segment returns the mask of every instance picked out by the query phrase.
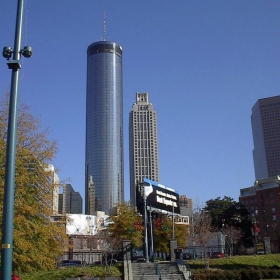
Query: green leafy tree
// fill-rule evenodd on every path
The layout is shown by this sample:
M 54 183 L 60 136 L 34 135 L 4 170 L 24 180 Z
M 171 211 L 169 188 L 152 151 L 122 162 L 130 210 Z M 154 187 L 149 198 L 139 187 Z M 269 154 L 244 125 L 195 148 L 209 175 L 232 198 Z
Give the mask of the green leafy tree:
M 169 243 L 173 236 L 173 223 L 171 218 L 165 215 L 160 218 L 154 222 L 154 232 L 153 230 L 154 242 L 155 250 L 159 252 L 168 253 L 169 253 L 170 245 Z M 188 236 L 188 228 L 187 226 L 182 224 L 178 224 L 174 222 L 174 236 L 177 240 L 177 245 L 180 247 L 186 247 L 186 243 Z
M 243 219 L 247 218 L 249 213 L 245 207 L 239 202 L 234 201 L 233 198 L 231 198 L 226 196 L 222 199 L 219 197 L 215 199 L 207 200 L 205 208 L 204 206 L 204 211 L 206 211 L 211 215 L 212 221 L 212 226 L 218 229 L 220 229 L 226 225 L 229 226 L 229 225 L 239 227 Z
M 52 210 L 52 191 L 55 186 L 50 183 L 49 176 L 50 175 L 46 168 L 48 163 L 52 161 L 57 149 L 57 143 L 47 139 L 48 130 L 41 130 L 40 121 L 34 118 L 25 105 L 21 104 L 18 113 L 16 163 L 15 184 L 14 221 L 13 268 L 21 272 L 53 269 L 56 265 L 56 259 L 62 252 L 62 246 L 66 237 L 65 232 L 65 224 L 51 222 L 50 218 Z M 0 210 L 1 228 L 2 224 L 4 188 L 7 132 L 8 108 L 8 97 L 0 104 L 0 162 L 1 166 L 0 173 Z
M 250 219 L 249 213 L 242 203 L 234 201 L 234 199 L 226 196 L 225 195 L 223 199 L 218 196 L 216 199 L 212 199 L 207 201 L 203 210 L 210 214 L 212 221 L 212 225 L 214 229 L 222 231 L 226 229 L 230 232 L 236 232 L 236 230 L 242 230 L 242 239 L 245 246 L 252 246 L 251 227 L 252 223 Z M 234 236 L 238 236 L 235 233 Z
M 138 214 L 134 212 L 134 208 L 127 202 L 123 202 L 116 205 L 114 215 L 110 215 L 110 219 L 111 223 L 110 223 L 108 228 L 109 236 L 114 237 L 115 243 L 114 241 L 114 246 L 120 249 L 122 248 L 122 241 L 126 239 L 131 241 L 133 247 L 138 248 L 142 246 L 143 242 L 143 234 L 142 217 L 138 215 Z

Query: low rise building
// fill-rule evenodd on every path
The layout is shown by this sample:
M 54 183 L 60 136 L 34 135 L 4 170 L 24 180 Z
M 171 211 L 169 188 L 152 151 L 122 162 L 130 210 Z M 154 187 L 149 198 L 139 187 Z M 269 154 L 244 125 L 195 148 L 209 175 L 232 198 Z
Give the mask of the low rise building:
M 252 229 L 254 226 L 256 230 L 254 232 L 258 240 L 262 240 L 266 237 L 269 237 L 272 242 L 272 245 L 279 247 L 280 235 L 280 176 L 275 176 L 255 181 L 254 186 L 246 188 L 240 189 L 240 195 L 239 200 L 247 209 L 250 213 L 252 218 Z

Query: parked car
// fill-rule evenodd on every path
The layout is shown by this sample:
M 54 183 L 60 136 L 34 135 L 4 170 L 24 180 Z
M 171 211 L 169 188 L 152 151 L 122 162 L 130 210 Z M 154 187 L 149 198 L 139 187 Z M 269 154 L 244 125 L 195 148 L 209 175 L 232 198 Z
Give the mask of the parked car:
M 19 275 L 16 275 L 14 271 L 12 274 L 12 280 L 20 280 L 20 279 Z
M 96 261 L 95 260 L 94 265 L 106 265 L 106 261 L 107 263 L 107 265 L 116 265 L 118 262 L 118 260 L 114 259 L 104 259 L 101 261 L 102 260 Z
M 107 262 L 109 265 L 116 265 L 118 262 L 118 260 L 116 259 L 108 259 Z
M 58 265 L 59 267 L 72 266 L 83 266 L 83 262 L 79 260 L 65 260 L 61 261 Z
M 223 253 L 219 252 L 214 252 L 211 254 L 211 258 L 224 258 L 225 256 Z
M 192 254 L 190 253 L 183 253 L 183 258 L 184 260 L 188 260 L 192 259 Z
M 92 264 L 90 265 L 92 266 L 97 265 L 101 265 L 102 263 L 102 261 L 96 261 Z
M 146 258 L 144 256 L 140 255 L 135 255 L 133 256 L 132 257 L 132 262 L 135 262 L 142 263 L 146 262 Z

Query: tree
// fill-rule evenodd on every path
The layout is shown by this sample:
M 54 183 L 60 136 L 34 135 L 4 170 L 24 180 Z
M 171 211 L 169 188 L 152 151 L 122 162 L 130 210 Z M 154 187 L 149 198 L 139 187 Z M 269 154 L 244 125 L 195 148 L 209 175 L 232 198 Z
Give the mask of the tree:
M 111 259 L 114 259 L 114 255 L 119 255 L 122 251 L 123 240 L 130 240 L 133 247 L 137 248 L 143 245 L 143 234 L 142 217 L 134 212 L 134 208 L 127 202 L 122 202 L 115 205 L 114 214 L 110 215 L 109 219 L 109 223 L 108 227 L 103 229 L 98 232 L 98 247 L 101 252 L 102 256 L 102 260 L 101 261 L 105 275 L 109 275 L 110 273 L 112 263 Z
M 46 168 L 48 163 L 52 161 L 57 149 L 57 143 L 47 139 L 48 134 L 48 130 L 42 130 L 38 119 L 35 119 L 24 104 L 20 104 L 18 112 L 17 137 L 16 163 L 15 182 L 14 227 L 13 262 L 13 267 L 20 272 L 26 272 L 38 270 L 47 270 L 55 267 L 57 258 L 62 252 L 62 245 L 66 237 L 65 232 L 65 224 L 51 222 L 50 217 L 51 216 L 52 190 L 55 186 L 52 185 L 49 180 L 49 173 Z M 2 225 L 5 168 L 7 131 L 8 109 L 8 96 L 0 105 L 0 162 L 1 166 L 0 173 L 0 217 Z
M 171 217 L 166 216 L 168 215 L 163 215 L 162 217 L 155 219 L 154 226 L 154 234 L 153 232 L 155 250 L 159 252 L 168 253 L 169 253 L 170 246 L 169 244 L 170 240 L 173 236 L 173 226 Z M 186 225 L 174 223 L 174 236 L 177 240 L 177 245 L 180 247 L 186 247 L 187 236 L 188 234 L 187 230 L 188 228 Z
M 198 212 L 194 213 L 193 218 L 193 226 L 192 224 L 193 230 L 193 241 L 194 241 L 196 245 L 198 245 L 201 251 L 201 256 L 208 256 L 207 251 L 206 253 L 207 246 L 212 238 L 212 233 L 211 235 L 212 229 L 212 220 L 210 215 L 206 212 L 202 210 Z M 207 266 L 209 265 L 207 262 Z
M 243 219 L 247 219 L 249 214 L 248 210 L 239 202 L 234 201 L 233 198 L 232 198 L 225 196 L 222 200 L 219 196 L 215 199 L 207 200 L 205 208 L 204 206 L 204 211 L 207 211 L 210 215 L 212 219 L 212 226 L 216 228 L 217 229 L 221 229 L 225 226 L 232 225 L 230 226 L 240 227 L 241 223 Z
M 229 256 L 232 256 L 233 252 L 233 245 L 239 241 L 242 236 L 242 232 L 241 229 L 239 229 L 229 226 L 225 226 L 222 230 L 222 231 L 226 238 L 228 245 L 228 251 Z
M 115 247 L 121 249 L 122 247 L 122 241 L 126 239 L 131 241 L 133 247 L 138 248 L 142 246 L 143 242 L 143 231 L 144 227 L 141 225 L 143 224 L 141 216 L 134 212 L 134 208 L 127 202 L 117 203 L 115 207 L 116 214 L 110 216 L 109 218 L 111 222 L 108 228 L 109 236 L 116 238 L 117 242 L 116 241 Z
M 114 260 L 114 255 L 119 253 L 120 249 L 119 246 L 120 246 L 118 238 L 116 236 L 112 236 L 108 230 L 107 229 L 103 229 L 98 232 L 98 247 L 101 252 L 102 257 L 101 258 L 101 264 L 103 268 L 105 275 L 110 275 L 111 271 L 112 261 L 113 258 Z
M 232 198 L 225 196 L 222 200 L 219 196 L 215 199 L 208 200 L 204 209 L 203 210 L 209 213 L 212 219 L 212 225 L 215 230 L 223 231 L 223 229 L 228 228 L 234 229 L 242 231 L 242 236 L 243 242 L 245 246 L 251 246 L 251 242 L 248 242 L 248 240 L 251 240 L 251 227 L 252 223 L 249 217 L 249 213 L 242 203 L 234 201 Z

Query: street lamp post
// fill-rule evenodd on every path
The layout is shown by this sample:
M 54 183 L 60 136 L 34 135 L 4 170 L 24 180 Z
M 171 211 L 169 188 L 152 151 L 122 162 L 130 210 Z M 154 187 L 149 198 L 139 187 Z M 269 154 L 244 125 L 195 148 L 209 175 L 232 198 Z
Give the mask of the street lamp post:
M 174 214 L 174 202 L 172 202 L 172 239 L 175 239 L 175 229 Z
M 194 221 L 194 217 L 195 211 L 199 210 L 200 212 L 200 208 L 198 207 L 194 209 L 191 212 L 191 225 L 192 235 L 192 239 L 193 255 L 193 259 L 197 258 L 196 257 L 196 251 L 195 244 L 196 246 L 195 238 L 195 234 Z
M 145 256 L 146 262 L 149 262 L 148 251 L 148 241 L 147 224 L 147 207 L 146 203 L 147 199 L 145 191 L 145 186 L 144 188 L 144 231 L 145 247 Z
M 257 246 L 258 242 L 258 232 L 254 231 L 254 238 L 255 250 L 255 254 L 259 253 L 258 252 Z
M 145 186 L 145 183 L 142 183 L 143 198 L 144 202 L 144 232 L 145 250 L 145 258 L 147 263 L 149 262 L 148 249 L 148 239 L 147 222 L 147 199 L 149 195 L 153 192 L 153 188 L 151 184 L 149 183 L 148 182 Z
M 268 237 L 268 227 L 267 218 L 266 211 L 264 208 L 263 213 L 263 218 L 265 229 L 265 237 Z
M 151 248 L 150 253 L 153 258 L 153 260 L 155 259 L 154 252 L 153 236 L 153 231 L 152 216 L 152 212 L 151 207 L 150 205 L 150 209 L 149 213 L 150 211 L 150 217 L 149 215 L 150 221 L 149 220 L 150 224 L 150 234 L 151 244 Z
M 14 50 L 10 47 L 3 47 L 3 56 L 8 60 L 7 64 L 8 68 L 12 70 L 11 85 L 10 95 L 9 112 L 6 155 L 4 197 L 3 213 L 2 236 L 1 265 L 1 280 L 10 280 L 12 273 L 13 238 L 13 228 L 14 206 L 15 165 L 16 153 L 16 141 L 17 135 L 16 131 L 17 121 L 18 93 L 18 87 L 19 69 L 21 68 L 20 59 L 21 55 L 27 57 L 31 57 L 32 53 L 31 47 L 27 46 L 20 50 L 22 28 L 23 6 L 23 0 L 18 0 L 16 24 L 14 46 Z M 13 53 L 13 59 L 9 60 L 11 57 Z
M 193 212 L 191 217 L 192 229 L 192 240 L 193 254 L 193 259 L 197 258 L 196 257 L 195 254 L 196 256 L 195 251 L 195 241 L 194 226 L 194 221 Z

